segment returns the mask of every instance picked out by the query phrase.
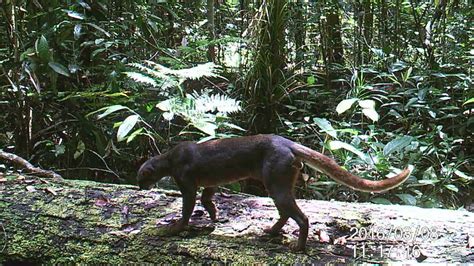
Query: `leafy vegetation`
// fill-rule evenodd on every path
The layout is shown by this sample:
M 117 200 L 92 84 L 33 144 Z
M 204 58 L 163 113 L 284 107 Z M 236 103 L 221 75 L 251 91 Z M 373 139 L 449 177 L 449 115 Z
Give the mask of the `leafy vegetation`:
M 333 156 L 345 167 L 368 178 L 379 179 L 399 170 L 393 166 L 413 165 L 415 169 L 405 187 L 382 195 L 372 195 L 351 191 L 308 169 L 303 175 L 304 181 L 296 193 L 306 198 L 353 200 L 455 208 L 471 206 L 474 196 L 473 175 L 473 154 L 474 92 L 472 88 L 473 42 L 472 9 L 469 1 L 374 1 L 364 0 L 352 2 L 322 1 L 175 1 L 117 1 L 111 0 L 41 1 L 7 0 L 1 2 L 0 34 L 5 37 L 0 40 L 0 109 L 0 148 L 21 155 L 36 164 L 53 169 L 68 177 L 123 183 L 133 182 L 136 169 L 149 155 L 158 153 L 183 140 L 205 141 L 209 139 L 256 133 L 277 133 Z M 2 171 L 8 171 L 7 166 L 0 165 Z

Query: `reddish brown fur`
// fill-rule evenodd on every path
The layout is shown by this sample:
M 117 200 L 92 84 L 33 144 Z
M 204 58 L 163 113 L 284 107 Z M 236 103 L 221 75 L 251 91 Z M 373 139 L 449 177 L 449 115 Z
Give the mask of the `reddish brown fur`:
M 295 220 L 300 228 L 298 243 L 291 248 L 297 251 L 305 250 L 309 226 L 308 220 L 296 204 L 293 194 L 293 188 L 300 170 L 302 161 L 322 171 L 339 182 L 355 189 L 366 191 L 383 191 L 394 187 L 402 183 L 410 173 L 406 170 L 394 178 L 381 181 L 364 180 L 345 171 L 331 158 L 282 137 L 274 135 L 256 135 L 254 136 L 214 140 L 198 144 L 191 142 L 183 142 L 164 154 L 151 158 L 142 165 L 138 173 L 138 183 L 141 188 L 147 188 L 165 176 L 172 176 L 181 190 L 183 197 L 183 205 L 182 218 L 177 224 L 170 228 L 170 233 L 180 232 L 187 225 L 196 201 L 196 191 L 199 186 L 205 187 L 201 199 L 202 204 L 209 213 L 212 220 L 216 221 L 216 209 L 211 200 L 217 186 L 249 178 L 256 179 L 262 182 L 275 203 L 280 215 L 280 220 L 265 232 L 277 235 L 290 217 Z

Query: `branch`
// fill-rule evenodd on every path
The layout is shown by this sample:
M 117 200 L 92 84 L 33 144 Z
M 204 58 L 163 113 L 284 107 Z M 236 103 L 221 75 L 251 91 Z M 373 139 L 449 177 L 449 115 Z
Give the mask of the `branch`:
M 55 171 L 46 170 L 33 166 L 31 163 L 21 157 L 11 153 L 5 152 L 1 150 L 0 151 L 0 159 L 11 162 L 16 165 L 20 166 L 26 170 L 26 172 L 34 174 L 41 177 L 54 178 L 52 179 L 63 180 L 62 176 L 54 172 Z

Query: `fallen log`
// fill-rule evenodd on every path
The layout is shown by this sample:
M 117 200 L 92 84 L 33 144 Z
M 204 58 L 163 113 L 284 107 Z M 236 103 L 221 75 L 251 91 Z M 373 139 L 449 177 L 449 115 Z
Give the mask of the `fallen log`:
M 166 226 L 180 216 L 181 198 L 178 192 L 155 189 L 148 191 L 139 191 L 135 186 L 107 184 L 86 181 L 41 179 L 34 176 L 10 175 L 5 177 L 0 175 L 0 264 L 33 263 L 60 264 L 68 263 L 111 264 L 142 262 L 163 263 L 211 262 L 226 263 L 321 263 L 384 262 L 395 261 L 405 263 L 422 262 L 474 262 L 474 251 L 472 244 L 474 233 L 474 214 L 469 212 L 404 206 L 333 202 L 310 200 L 299 200 L 298 204 L 307 215 L 311 224 L 310 235 L 306 254 L 290 253 L 287 243 L 297 238 L 297 226 L 292 220 L 284 227 L 285 233 L 277 237 L 264 236 L 262 229 L 277 221 L 277 212 L 271 200 L 266 198 L 220 193 L 214 197 L 221 219 L 219 223 L 211 223 L 205 210 L 198 204 L 195 209 L 189 230 L 177 236 L 166 236 Z

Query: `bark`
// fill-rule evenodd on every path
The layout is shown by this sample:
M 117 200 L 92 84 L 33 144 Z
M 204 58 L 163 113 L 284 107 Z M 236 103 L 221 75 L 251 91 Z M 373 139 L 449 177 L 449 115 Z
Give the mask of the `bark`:
M 215 41 L 215 17 L 214 0 L 207 0 L 207 14 L 208 24 L 209 38 L 211 42 Z M 211 62 L 215 62 L 216 58 L 215 59 L 216 55 L 215 48 L 214 44 L 209 44 L 208 49 L 208 60 Z
M 271 199 L 219 193 L 214 197 L 222 221 L 213 225 L 201 206 L 196 206 L 189 230 L 177 236 L 166 236 L 166 225 L 179 216 L 181 205 L 181 198 L 178 192 L 160 190 L 138 191 L 135 186 L 66 180 L 62 181 L 44 180 L 30 176 L 9 175 L 0 177 L 0 264 L 31 263 L 58 264 L 75 263 L 98 264 L 126 264 L 139 262 L 168 263 L 204 262 L 233 263 L 346 263 L 365 261 L 373 262 L 392 261 L 396 258 L 403 258 L 398 262 L 413 263 L 416 259 L 407 259 L 402 255 L 397 256 L 393 248 L 392 255 L 379 255 L 381 245 L 386 253 L 392 247 L 408 248 L 410 257 L 415 254 L 413 247 L 417 244 L 421 251 L 418 261 L 431 262 L 474 262 L 473 248 L 468 248 L 468 234 L 474 234 L 474 214 L 470 212 L 435 209 L 423 209 L 415 207 L 300 200 L 298 204 L 307 215 L 311 223 L 307 254 L 297 254 L 289 252 L 287 242 L 296 240 L 297 228 L 293 221 L 286 225 L 284 234 L 273 238 L 263 235 L 262 228 L 276 222 L 277 214 Z M 419 231 L 415 238 L 363 235 L 363 228 L 368 230 L 371 225 L 387 228 L 393 227 L 403 233 L 416 229 L 428 228 L 425 234 Z M 360 237 L 347 238 L 345 244 L 340 237 L 353 235 L 357 227 Z M 326 237 L 332 243 L 321 243 Z M 355 248 L 357 258 L 353 258 Z M 366 245 L 364 254 L 362 245 Z

